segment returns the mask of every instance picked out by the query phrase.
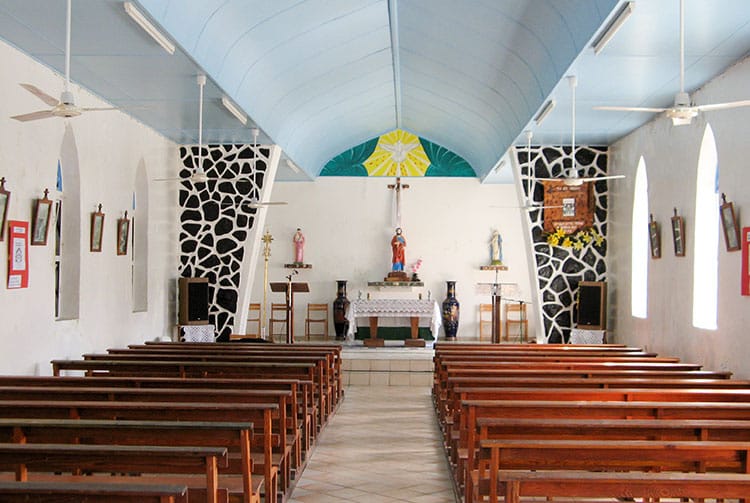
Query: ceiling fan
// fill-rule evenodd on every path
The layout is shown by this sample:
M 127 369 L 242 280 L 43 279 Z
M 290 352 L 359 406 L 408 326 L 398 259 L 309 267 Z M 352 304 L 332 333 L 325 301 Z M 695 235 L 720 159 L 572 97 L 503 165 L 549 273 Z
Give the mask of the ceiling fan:
M 657 113 L 664 112 L 667 117 L 671 119 L 674 126 L 687 125 L 691 123 L 693 117 L 697 116 L 699 112 L 710 111 L 750 106 L 750 100 L 744 100 L 731 102 L 701 105 L 695 105 L 691 103 L 690 97 L 685 90 L 684 73 L 685 75 L 685 57 L 684 40 L 685 36 L 684 21 L 684 0 L 680 0 L 680 23 L 679 27 L 680 37 L 680 67 L 679 71 L 680 85 L 680 91 L 675 95 L 673 107 L 669 108 L 647 107 L 607 106 L 598 106 L 592 107 L 596 110 L 635 112 L 648 112 Z
M 71 24 L 72 0 L 68 0 L 66 12 L 66 35 L 65 58 L 65 74 L 64 87 L 59 100 L 48 94 L 32 84 L 22 83 L 19 85 L 53 108 L 14 116 L 10 118 L 23 122 L 31 121 L 55 117 L 70 118 L 80 116 L 83 112 L 113 110 L 119 109 L 115 107 L 100 108 L 86 107 L 78 107 L 75 103 L 75 98 L 73 94 L 70 90 Z
M 240 207 L 245 208 L 256 209 L 271 206 L 287 205 L 288 203 L 284 201 L 266 202 L 261 202 L 256 199 L 258 198 L 249 198 L 249 199 L 237 201 L 229 202 L 222 203 L 221 207 Z
M 560 208 L 563 206 L 545 206 L 539 203 L 532 202 L 528 196 L 523 196 L 522 198 L 524 202 L 521 206 L 491 206 L 492 208 L 513 209 L 530 212 L 531 211 L 552 208 Z M 523 132 L 527 140 L 527 156 L 529 167 L 529 178 L 534 179 L 533 170 L 533 165 L 531 161 L 531 140 L 533 137 L 533 133 L 530 129 Z
M 199 89 L 199 108 L 198 141 L 198 152 L 197 159 L 195 163 L 195 170 L 187 180 L 194 184 L 203 184 L 209 181 L 209 178 L 203 166 L 202 151 L 203 110 L 203 103 L 204 89 L 206 82 L 206 76 L 200 73 L 197 77 L 197 82 Z M 181 181 L 184 179 L 178 178 L 158 178 L 153 181 Z
M 536 178 L 536 180 L 543 181 L 561 181 L 567 186 L 580 186 L 586 182 L 595 182 L 604 180 L 619 179 L 625 178 L 625 175 L 609 175 L 590 177 L 579 177 L 577 168 L 575 155 L 576 149 L 575 139 L 576 123 L 576 114 L 575 110 L 576 104 L 576 94 L 575 90 L 577 86 L 577 77 L 570 74 L 567 78 L 571 91 L 571 167 L 569 170 L 569 176 L 562 178 Z

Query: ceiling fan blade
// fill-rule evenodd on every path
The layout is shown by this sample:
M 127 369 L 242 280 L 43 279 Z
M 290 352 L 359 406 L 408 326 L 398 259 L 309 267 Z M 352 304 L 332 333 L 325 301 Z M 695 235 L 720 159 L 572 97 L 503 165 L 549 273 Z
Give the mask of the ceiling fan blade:
M 731 102 L 712 104 L 702 105 L 698 105 L 693 107 L 700 111 L 712 111 L 726 109 L 737 108 L 741 107 L 750 106 L 750 100 L 743 100 L 739 101 Z
M 581 181 L 584 182 L 594 182 L 604 180 L 620 179 L 624 179 L 626 175 L 604 175 L 606 176 L 592 177 L 582 177 L 577 179 Z
M 28 91 L 50 106 L 55 106 L 59 103 L 58 99 L 53 97 L 41 90 L 37 87 L 31 84 L 23 83 L 19 85 Z
M 54 117 L 53 111 L 48 110 L 46 111 L 40 111 L 14 116 L 10 118 L 23 122 L 25 122 Z
M 250 202 L 248 203 L 239 203 L 242 205 L 248 206 L 252 208 L 259 208 L 267 206 L 275 206 L 286 205 L 289 203 L 285 202 Z
M 80 109 L 85 112 L 99 111 L 103 111 L 120 110 L 120 108 L 116 107 L 86 107 Z
M 593 106 L 593 110 L 614 111 L 635 112 L 658 113 L 668 110 L 665 108 L 639 107 L 615 106 Z

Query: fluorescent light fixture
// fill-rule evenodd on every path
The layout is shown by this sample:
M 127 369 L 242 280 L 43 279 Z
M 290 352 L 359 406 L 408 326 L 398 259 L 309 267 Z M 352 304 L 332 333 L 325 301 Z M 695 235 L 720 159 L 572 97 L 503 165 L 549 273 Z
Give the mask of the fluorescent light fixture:
M 130 0 L 122 3 L 125 10 L 130 17 L 145 31 L 166 51 L 170 54 L 173 55 L 175 51 L 175 45 L 148 20 L 143 13 L 138 10 Z
M 598 55 L 615 35 L 632 13 L 635 6 L 635 1 L 630 1 L 625 3 L 616 15 L 594 42 L 592 46 L 596 55 Z
M 495 166 L 492 170 L 493 173 L 497 173 L 498 172 L 504 167 L 506 163 L 505 158 L 501 158 L 500 160 Z
M 290 159 L 286 159 L 286 163 L 289 168 L 293 171 L 298 174 L 302 173 L 301 172 L 300 168 L 292 161 Z
M 221 101 L 223 105 L 235 118 L 244 125 L 246 125 L 248 119 L 246 115 L 230 100 L 225 96 L 223 96 Z
M 539 126 L 554 108 L 555 108 L 556 104 L 555 100 L 548 100 L 544 105 L 540 111 L 534 119 L 535 123 Z

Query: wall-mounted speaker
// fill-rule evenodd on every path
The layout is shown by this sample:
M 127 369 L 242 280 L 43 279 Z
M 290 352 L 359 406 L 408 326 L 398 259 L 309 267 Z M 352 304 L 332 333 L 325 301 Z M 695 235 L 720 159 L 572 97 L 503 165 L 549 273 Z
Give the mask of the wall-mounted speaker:
M 578 287 L 578 294 L 577 315 L 576 320 L 577 324 L 577 328 L 591 330 L 606 330 L 606 282 L 598 282 L 580 281 Z
M 180 325 L 201 325 L 208 324 L 209 301 L 208 278 L 179 278 L 179 308 L 178 321 Z

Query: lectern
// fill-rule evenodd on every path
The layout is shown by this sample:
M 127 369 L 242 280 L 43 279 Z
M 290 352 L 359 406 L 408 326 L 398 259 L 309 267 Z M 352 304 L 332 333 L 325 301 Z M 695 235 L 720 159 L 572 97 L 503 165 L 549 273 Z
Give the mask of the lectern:
M 272 292 L 285 292 L 286 308 L 286 312 L 287 344 L 294 344 L 294 336 L 293 332 L 294 328 L 293 314 L 294 300 L 294 293 L 305 293 L 309 292 L 309 287 L 307 283 L 294 282 L 288 281 L 290 282 L 271 282 L 270 287 Z

